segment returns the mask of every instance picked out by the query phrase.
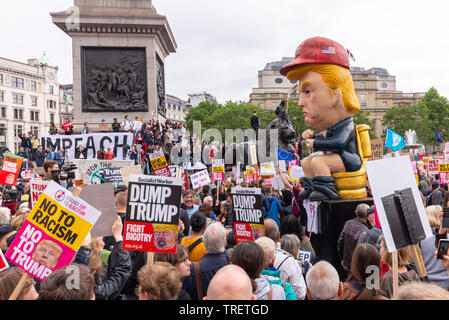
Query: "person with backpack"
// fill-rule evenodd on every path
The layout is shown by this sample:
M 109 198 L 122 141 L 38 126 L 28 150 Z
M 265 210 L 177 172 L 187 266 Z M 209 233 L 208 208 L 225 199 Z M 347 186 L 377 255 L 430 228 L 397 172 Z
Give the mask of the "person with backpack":
M 181 239 L 181 244 L 185 245 L 189 252 L 189 260 L 192 262 L 196 262 L 200 260 L 207 252 L 203 241 L 202 236 L 206 228 L 207 222 L 206 216 L 202 212 L 196 211 L 190 218 L 190 222 L 191 234 Z
M 264 252 L 264 268 L 262 271 L 261 275 L 268 281 L 270 285 L 276 284 L 281 286 L 284 290 L 285 295 L 287 300 L 296 300 L 296 296 L 292 287 L 290 283 L 281 279 L 280 276 L 280 271 L 276 270 L 273 265 L 275 258 L 275 245 L 274 241 L 266 237 L 259 237 L 255 242 L 261 246 Z

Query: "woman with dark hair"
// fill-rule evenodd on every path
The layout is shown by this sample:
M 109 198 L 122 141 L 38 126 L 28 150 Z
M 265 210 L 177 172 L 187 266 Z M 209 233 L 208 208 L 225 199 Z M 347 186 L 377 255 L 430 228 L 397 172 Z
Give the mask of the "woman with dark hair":
M 189 259 L 189 253 L 186 247 L 182 244 L 178 244 L 177 248 L 176 253 L 162 253 L 158 252 L 154 254 L 153 262 L 167 262 L 176 268 L 180 276 L 181 280 L 186 277 L 190 275 L 190 268 L 191 262 Z M 191 300 L 189 293 L 182 288 L 178 294 L 177 300 Z
M 261 276 L 264 267 L 265 257 L 264 251 L 260 245 L 252 241 L 244 241 L 246 242 L 241 242 L 236 246 L 232 252 L 231 259 L 232 264 L 242 267 L 246 272 L 251 280 L 253 288 L 253 292 L 256 296 L 256 300 L 286 300 L 284 289 L 280 286 L 275 284 L 271 285 L 265 278 Z
M 305 236 L 299 219 L 296 215 L 288 215 L 282 219 L 279 230 L 280 232 L 280 237 L 286 234 L 294 234 L 299 238 L 301 243 L 300 248 L 302 250 L 307 250 L 312 252 L 312 260 L 316 259 L 315 258 L 315 252 L 313 248 L 309 238 Z
M 367 278 L 367 268 L 369 267 L 374 268 L 374 272 L 377 272 L 377 277 L 380 278 L 381 262 L 381 256 L 378 250 L 372 244 L 359 244 L 354 251 L 351 262 L 351 266 L 350 273 L 347 280 L 343 286 L 343 295 L 340 300 L 388 300 L 387 296 L 383 291 L 375 289 L 369 289 L 365 282 Z
M 191 233 L 189 236 L 182 238 L 181 243 L 186 246 L 189 252 L 189 259 L 191 262 L 195 262 L 201 259 L 207 252 L 202 239 L 202 236 L 206 228 L 206 216 L 202 212 L 198 211 L 192 215 L 190 219 L 190 223 Z
M 22 277 L 25 273 L 23 270 L 17 267 L 11 267 L 0 272 L 0 300 L 8 300 L 11 295 L 19 283 Z M 28 275 L 26 275 L 26 279 L 24 285 L 20 291 L 16 299 L 19 300 L 36 300 L 38 297 L 38 293 L 36 292 L 34 279 Z

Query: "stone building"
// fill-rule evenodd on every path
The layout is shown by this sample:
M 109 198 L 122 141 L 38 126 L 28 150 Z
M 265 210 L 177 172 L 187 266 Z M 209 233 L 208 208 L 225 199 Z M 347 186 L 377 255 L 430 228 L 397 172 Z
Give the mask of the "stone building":
M 388 108 L 395 106 L 408 106 L 420 100 L 425 94 L 425 92 L 411 93 L 405 93 L 396 89 L 396 77 L 389 74 L 387 70 L 383 68 L 373 68 L 366 70 L 361 67 L 350 67 L 356 93 L 362 110 L 370 112 L 370 118 L 375 120 L 375 128 L 373 128 L 373 132 L 377 137 L 381 137 L 385 132 L 386 128 L 382 127 L 382 119 Z M 256 105 L 260 104 L 265 110 L 275 109 L 281 100 L 286 98 L 290 95 L 291 100 L 298 100 L 299 96 L 297 92 L 297 82 L 289 80 L 280 74 L 280 68 L 294 59 L 291 57 L 285 57 L 280 61 L 267 63 L 263 70 L 258 71 L 258 87 L 253 89 L 250 95 L 250 103 Z
M 210 101 L 212 103 L 218 103 L 216 97 L 206 92 L 202 92 L 200 93 L 196 93 L 188 94 L 189 98 L 188 101 L 192 107 L 194 107 L 198 106 L 200 102 L 206 101 Z
M 30 59 L 25 63 L 4 58 L 0 58 L 0 146 L 7 146 L 11 151 L 16 152 L 21 141 L 19 136 L 26 132 L 31 132 L 40 136 L 48 134 L 50 122 L 54 122 L 57 127 L 60 127 L 59 108 L 59 98 L 58 67 L 53 65 L 45 54 L 40 59 Z
M 167 94 L 166 96 L 167 118 L 172 120 L 176 122 L 185 122 L 185 117 L 187 113 L 191 106 L 192 105 L 188 102 L 171 95 Z
M 74 121 L 73 102 L 73 84 L 69 84 L 65 85 L 60 85 L 59 88 L 60 118 L 60 122 L 62 123 L 67 119 L 68 119 L 72 122 Z

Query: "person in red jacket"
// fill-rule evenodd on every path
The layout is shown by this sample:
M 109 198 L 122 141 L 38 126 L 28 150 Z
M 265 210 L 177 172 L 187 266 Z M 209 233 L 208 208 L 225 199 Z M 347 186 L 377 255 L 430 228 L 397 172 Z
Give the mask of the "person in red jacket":
M 108 147 L 108 148 L 104 155 L 104 159 L 107 160 L 113 160 L 115 157 L 114 153 L 112 152 L 110 147 Z
M 73 126 L 70 121 L 69 119 L 65 119 L 67 120 L 61 125 L 63 126 L 61 126 L 64 131 L 65 135 L 71 135 L 73 132 Z

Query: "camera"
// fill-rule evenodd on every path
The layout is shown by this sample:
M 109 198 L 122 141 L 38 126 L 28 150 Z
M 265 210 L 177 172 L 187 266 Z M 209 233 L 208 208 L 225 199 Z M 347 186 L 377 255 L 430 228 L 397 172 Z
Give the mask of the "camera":
M 74 164 L 70 164 L 72 165 L 67 165 L 58 170 L 55 170 L 51 171 L 52 177 L 55 182 L 59 183 L 60 180 L 66 180 L 75 179 L 75 172 L 74 172 L 77 168 L 78 167 Z

